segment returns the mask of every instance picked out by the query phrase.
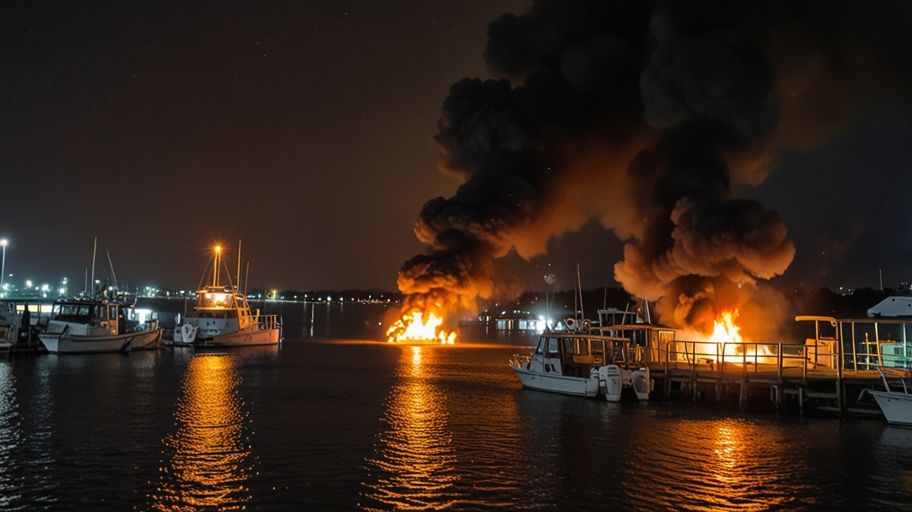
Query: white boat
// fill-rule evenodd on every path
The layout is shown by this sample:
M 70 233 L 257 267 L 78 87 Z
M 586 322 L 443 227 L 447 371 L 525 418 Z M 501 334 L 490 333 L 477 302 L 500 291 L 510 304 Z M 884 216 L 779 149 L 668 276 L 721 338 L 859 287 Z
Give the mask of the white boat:
M 866 389 L 861 392 L 863 393 L 867 392 L 873 396 L 884 414 L 889 424 L 912 426 L 912 396 L 903 380 L 903 392 L 891 390 L 886 377 L 882 369 L 878 368 L 884 384 L 885 391 Z
M 647 400 L 653 385 L 649 370 L 636 355 L 641 352 L 632 347 L 630 338 L 604 335 L 597 331 L 591 331 L 586 320 L 579 329 L 574 329 L 570 318 L 566 323 L 570 328 L 564 331 L 545 331 L 531 355 L 514 355 L 510 362 L 511 367 L 525 388 L 572 395 L 590 397 L 604 396 L 608 401 L 619 401 L 625 389 L 629 390 L 640 400 Z
M 197 303 L 193 309 L 174 330 L 174 346 L 191 345 L 198 347 L 226 347 L 279 344 L 282 337 L 277 315 L 263 315 L 258 311 L 252 312 L 246 297 L 230 282 L 228 287 L 219 283 L 221 258 L 220 250 L 217 246 L 212 273 L 212 283 L 197 291 Z
M 159 349 L 162 333 L 157 319 L 153 316 L 147 319 L 138 317 L 134 309 L 135 299 L 115 295 L 109 299 L 105 296 L 89 299 L 60 300 L 56 302 L 47 329 L 39 334 L 39 339 L 50 354 L 75 353 L 125 352 L 135 350 Z

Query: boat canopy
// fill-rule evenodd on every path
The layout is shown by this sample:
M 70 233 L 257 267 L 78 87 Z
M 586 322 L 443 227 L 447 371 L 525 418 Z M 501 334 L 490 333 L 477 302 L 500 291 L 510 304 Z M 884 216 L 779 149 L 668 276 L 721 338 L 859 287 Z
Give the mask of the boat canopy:
M 871 318 L 882 317 L 905 318 L 912 318 L 912 296 L 892 296 L 885 299 L 867 311 L 867 316 Z

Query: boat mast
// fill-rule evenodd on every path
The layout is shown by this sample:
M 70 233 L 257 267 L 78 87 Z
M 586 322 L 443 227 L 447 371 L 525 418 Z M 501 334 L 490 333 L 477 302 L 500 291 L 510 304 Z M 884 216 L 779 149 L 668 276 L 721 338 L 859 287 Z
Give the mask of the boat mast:
M 246 265 L 245 278 L 244 294 L 246 298 L 248 288 L 249 274 L 249 259 Z
M 115 289 L 119 289 L 117 281 L 115 272 L 114 271 L 112 260 L 111 260 L 109 251 L 106 250 L 107 256 L 109 262 L 109 266 L 111 271 L 112 279 L 113 277 L 114 285 Z
M 240 280 L 241 258 L 241 252 L 242 242 L 243 241 L 239 240 L 238 245 L 237 268 L 235 283 L 238 285 L 236 291 L 240 292 Z
M 93 286 L 93 298 L 95 294 L 95 288 L 94 284 L 95 282 L 94 278 L 95 270 L 95 266 L 97 246 L 97 235 L 94 239 L 93 254 L 92 263 L 91 282 Z
M 220 251 L 221 250 L 220 246 L 215 246 L 215 255 L 213 271 L 213 280 L 212 285 L 213 287 L 218 286 L 219 280 L 219 273 Z
M 580 276 L 580 272 L 579 263 L 577 263 L 577 271 L 578 289 L 579 297 L 580 305 L 579 303 L 580 309 L 580 316 L 582 320 L 586 318 L 584 313 L 583 298 L 581 286 Z M 574 312 L 575 317 L 577 312 Z

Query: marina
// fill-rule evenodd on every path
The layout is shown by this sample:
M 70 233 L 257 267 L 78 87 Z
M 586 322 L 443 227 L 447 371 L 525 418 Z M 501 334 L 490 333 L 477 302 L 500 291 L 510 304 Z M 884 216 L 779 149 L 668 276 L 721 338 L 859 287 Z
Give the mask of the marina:
M 499 0 L 492 2 L 238 2 L 0 2 L 3 49 L 0 233 L 0 511 L 30 511 L 521 511 L 912 510 L 912 219 L 906 208 L 912 189 L 912 2 L 737 2 Z
M 3 445 L 0 478 L 10 493 L 6 505 L 34 510 L 158 510 L 180 506 L 197 511 L 216 506 L 280 512 L 292 504 L 324 510 L 398 510 L 410 506 L 457 509 L 504 508 L 582 509 L 607 500 L 620 509 L 731 508 L 748 503 L 793 509 L 896 510 L 912 499 L 903 475 L 912 452 L 912 430 L 851 414 L 837 422 L 827 415 L 800 415 L 695 407 L 685 400 L 607 401 L 522 389 L 504 362 L 512 353 L 532 348 L 537 336 L 478 328 L 461 330 L 462 342 L 454 345 L 400 345 L 385 343 L 382 328 L 366 329 L 383 311 L 379 306 L 313 304 L 315 324 L 304 323 L 286 304 L 287 332 L 283 344 L 211 351 L 180 346 L 122 354 L 16 356 L 0 363 L 0 436 L 18 441 Z M 589 466 L 568 461 L 612 460 L 595 475 Z M 126 454 L 131 464 L 117 463 Z

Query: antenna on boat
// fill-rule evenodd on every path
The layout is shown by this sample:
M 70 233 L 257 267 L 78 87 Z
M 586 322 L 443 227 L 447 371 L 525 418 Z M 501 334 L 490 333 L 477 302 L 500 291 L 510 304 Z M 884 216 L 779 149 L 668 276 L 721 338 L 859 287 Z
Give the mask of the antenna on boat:
M 114 285 L 115 289 L 119 289 L 117 281 L 109 251 L 106 250 L 107 257 L 109 262 L 109 266 L 111 271 L 112 279 L 113 277 Z
M 240 280 L 241 258 L 241 252 L 242 242 L 240 239 L 238 242 L 237 269 L 237 272 L 235 281 L 238 287 L 236 291 L 240 291 Z
M 249 259 L 246 265 L 244 293 L 244 294 L 246 298 L 248 288 L 249 274 Z
M 651 316 L 648 303 L 648 301 L 644 296 L 643 301 L 643 319 L 644 323 L 648 324 L 652 324 L 651 320 Z
M 579 263 L 577 263 L 577 273 L 578 287 L 580 312 L 581 318 L 585 318 L 582 293 L 580 277 L 580 272 Z M 575 314 L 576 317 L 576 311 Z
M 95 284 L 94 286 L 95 281 L 94 277 L 95 273 L 95 266 L 97 246 L 97 235 L 94 239 L 93 254 L 92 261 L 92 265 L 91 282 L 93 286 L 93 297 L 95 294 Z
M 229 281 L 229 289 L 231 292 L 232 301 L 236 308 L 240 308 L 240 304 L 238 303 L 236 289 L 231 279 L 230 275 L 230 271 L 225 263 L 226 274 Z

